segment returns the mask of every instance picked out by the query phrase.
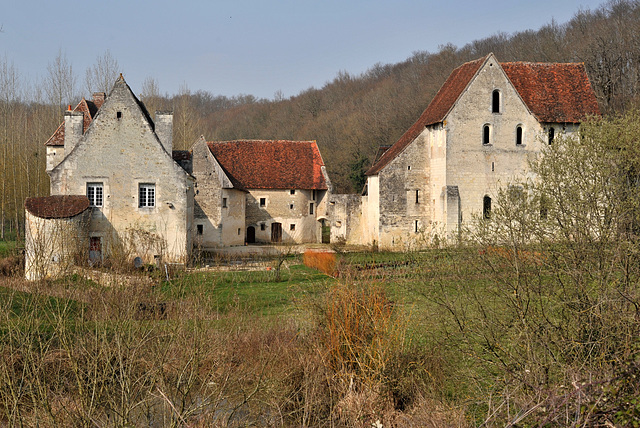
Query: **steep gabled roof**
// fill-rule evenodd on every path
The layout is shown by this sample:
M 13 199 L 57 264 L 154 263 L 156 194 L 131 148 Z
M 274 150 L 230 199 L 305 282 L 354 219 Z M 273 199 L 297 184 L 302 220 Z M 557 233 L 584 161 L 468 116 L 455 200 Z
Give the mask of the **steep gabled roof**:
M 601 114 L 583 64 L 575 63 L 543 63 L 512 62 L 499 64 L 527 107 L 539 122 L 572 123 L 579 123 L 588 116 Z M 485 57 L 464 64 L 454 70 L 440 89 L 429 105 L 419 118 L 400 138 L 365 174 L 369 175 L 376 174 L 402 152 L 427 126 L 443 122 L 453 106 L 481 67 L 494 54 L 490 54 Z
M 96 103 L 92 101 L 88 101 L 83 98 L 73 110 L 76 112 L 81 112 L 84 114 L 83 133 L 85 132 L 95 117 L 103 102 Z M 63 146 L 64 144 L 65 131 L 64 120 L 44 146 Z
M 326 190 L 327 186 L 322 169 L 324 163 L 315 141 L 261 140 L 238 140 L 223 142 L 207 142 L 209 149 L 220 165 L 232 181 L 235 187 L 246 189 L 309 189 Z
M 30 213 L 38 217 L 48 219 L 71 218 L 83 212 L 90 207 L 89 199 L 83 195 L 53 195 L 55 196 L 26 198 L 25 203 L 25 209 Z
M 423 113 L 418 119 L 400 138 L 394 145 L 383 154 L 380 158 L 366 173 L 368 175 L 373 175 L 377 173 L 385 166 L 405 149 L 413 140 L 418 137 L 425 127 L 437 123 L 442 122 L 461 94 L 466 88 L 478 71 L 483 63 L 487 60 L 488 56 L 474 61 L 468 62 L 455 69 L 450 75 Z
M 539 122 L 574 123 L 579 123 L 586 117 L 600 114 L 599 107 L 585 70 L 584 63 L 545 63 L 511 62 L 500 64 L 511 82 L 529 109 Z

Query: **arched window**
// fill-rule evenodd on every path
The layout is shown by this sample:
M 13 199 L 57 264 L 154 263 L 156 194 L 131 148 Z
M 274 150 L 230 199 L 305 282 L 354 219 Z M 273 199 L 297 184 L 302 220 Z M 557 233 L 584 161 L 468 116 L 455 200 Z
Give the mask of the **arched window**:
M 496 89 L 496 90 L 493 91 L 492 96 L 492 113 L 500 113 L 500 91 Z
M 523 129 L 521 125 L 518 125 L 516 128 L 516 145 L 522 145 L 523 143 Z
M 485 195 L 483 199 L 483 218 L 486 219 L 490 219 L 491 215 L 491 198 L 487 195 Z
M 489 145 L 490 143 L 490 126 L 488 125 L 484 125 L 483 128 L 483 137 L 482 139 L 483 145 Z
M 548 143 L 550 146 L 553 142 L 555 135 L 555 129 L 552 127 L 550 127 L 548 135 Z

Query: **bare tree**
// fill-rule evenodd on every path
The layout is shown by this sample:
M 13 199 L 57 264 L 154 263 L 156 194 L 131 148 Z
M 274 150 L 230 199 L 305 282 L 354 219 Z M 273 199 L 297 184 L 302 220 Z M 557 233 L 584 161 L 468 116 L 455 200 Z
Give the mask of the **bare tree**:
M 47 70 L 49 75 L 45 78 L 47 91 L 50 101 L 60 108 L 60 115 L 62 115 L 63 106 L 72 102 L 76 97 L 76 84 L 77 78 L 73 71 L 72 65 L 68 60 L 65 53 L 59 50 L 58 54 L 54 60 L 48 64 Z
M 111 54 L 110 50 L 106 50 L 102 55 L 97 57 L 96 62 L 86 70 L 85 81 L 86 88 L 89 94 L 96 92 L 103 92 L 107 93 L 117 78 L 120 71 L 120 67 L 117 60 Z

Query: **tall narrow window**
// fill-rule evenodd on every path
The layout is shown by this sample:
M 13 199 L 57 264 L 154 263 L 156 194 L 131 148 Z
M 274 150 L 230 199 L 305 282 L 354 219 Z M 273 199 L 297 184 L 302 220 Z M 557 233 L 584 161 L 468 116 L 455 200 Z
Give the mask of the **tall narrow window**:
M 419 190 L 415 190 L 415 203 L 418 204 L 419 204 Z
M 266 198 L 260 198 L 259 202 L 260 206 L 261 207 L 265 207 L 266 205 Z
M 522 126 L 518 125 L 516 129 L 516 145 L 522 145 L 523 143 L 523 131 Z
M 482 138 L 483 145 L 489 145 L 490 143 L 490 126 L 488 125 L 484 125 L 483 130 L 483 140 Z
M 419 232 L 419 220 L 415 220 L 414 223 L 414 232 L 417 233 Z
M 550 145 L 552 144 L 555 137 L 555 130 L 552 126 L 549 130 L 548 139 L 548 144 Z
M 500 113 L 500 91 L 498 90 L 494 90 L 492 94 L 492 113 Z
M 87 197 L 90 202 L 90 206 L 95 207 L 103 207 L 103 183 L 87 183 Z
M 485 195 L 483 199 L 483 218 L 486 219 L 490 219 L 491 215 L 491 199 L 489 196 Z
M 155 193 L 155 184 L 151 183 L 143 183 L 139 185 L 139 207 L 143 208 L 146 207 L 155 207 L 155 200 L 156 202 Z
M 309 214 L 312 215 L 314 214 L 314 203 L 310 203 L 309 208 Z
M 197 234 L 199 235 L 203 235 L 203 226 L 202 224 L 198 224 L 197 227 Z
M 227 198 L 223 198 L 222 201 L 222 208 L 227 208 Z

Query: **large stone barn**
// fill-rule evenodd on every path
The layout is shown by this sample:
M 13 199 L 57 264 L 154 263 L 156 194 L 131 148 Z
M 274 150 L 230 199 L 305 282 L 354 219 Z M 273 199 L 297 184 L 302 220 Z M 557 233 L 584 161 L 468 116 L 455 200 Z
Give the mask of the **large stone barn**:
M 539 63 L 521 62 L 499 63 L 492 53 L 485 57 L 462 65 L 453 71 L 424 112 L 396 143 L 386 150 L 367 172 L 367 183 L 362 200 L 361 219 L 350 219 L 357 226 L 347 238 L 351 241 L 377 245 L 382 248 L 400 249 L 421 245 L 432 235 L 450 236 L 474 215 L 490 215 L 492 201 L 498 188 L 509 184 L 514 179 L 529 175 L 528 162 L 558 135 L 575 133 L 586 116 L 599 115 L 598 103 L 582 63 Z

